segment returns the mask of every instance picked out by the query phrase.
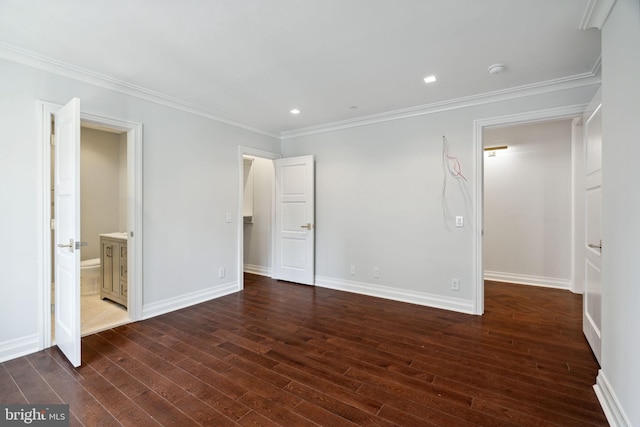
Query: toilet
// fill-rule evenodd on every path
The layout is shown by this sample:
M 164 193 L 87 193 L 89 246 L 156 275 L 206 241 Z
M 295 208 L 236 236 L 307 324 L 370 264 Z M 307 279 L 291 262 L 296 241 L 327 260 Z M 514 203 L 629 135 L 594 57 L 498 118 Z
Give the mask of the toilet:
M 98 294 L 100 291 L 100 258 L 94 258 L 81 261 L 81 296 Z

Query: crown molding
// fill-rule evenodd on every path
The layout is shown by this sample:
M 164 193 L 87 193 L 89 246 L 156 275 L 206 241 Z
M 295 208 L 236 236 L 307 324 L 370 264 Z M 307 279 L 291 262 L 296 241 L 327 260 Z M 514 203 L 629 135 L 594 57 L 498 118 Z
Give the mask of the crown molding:
M 191 103 L 83 68 L 5 43 L 0 41 L 0 58 L 25 65 L 115 91 L 196 115 L 255 133 L 283 140 L 303 136 L 419 116 L 535 95 L 585 86 L 600 84 L 600 79 L 597 75 L 600 69 L 600 57 L 596 62 L 591 72 L 543 82 L 465 97 L 375 114 L 352 119 L 286 131 L 279 133 L 254 127 L 219 116 L 202 106 Z M 610 2 L 612 6 L 616 0 L 590 0 L 594 3 L 601 2 Z
M 599 69 L 600 60 L 598 60 L 592 71 L 587 73 L 496 91 L 407 108 L 341 121 L 282 132 L 280 136 L 282 140 L 355 127 L 425 115 L 458 109 L 465 108 L 530 96 L 600 84 L 602 80 L 595 74 Z
M 80 81 L 135 97 L 223 123 L 238 128 L 278 139 L 279 135 L 273 132 L 258 128 L 219 116 L 205 107 L 198 105 L 158 92 L 120 80 L 62 61 L 58 60 L 2 42 L 0 42 L 0 57 L 11 61 Z
M 587 30 L 591 28 L 595 28 L 601 30 L 617 0 L 590 0 L 586 8 L 584 15 L 580 24 L 579 29 L 583 30 Z

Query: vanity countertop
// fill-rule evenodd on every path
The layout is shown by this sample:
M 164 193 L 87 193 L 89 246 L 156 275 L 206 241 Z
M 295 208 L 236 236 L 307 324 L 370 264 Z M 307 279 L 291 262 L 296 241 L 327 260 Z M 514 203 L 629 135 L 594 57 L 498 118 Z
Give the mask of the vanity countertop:
M 127 240 L 127 232 L 111 232 L 113 233 L 107 233 L 101 234 L 98 236 L 102 237 L 105 237 L 113 239 Z

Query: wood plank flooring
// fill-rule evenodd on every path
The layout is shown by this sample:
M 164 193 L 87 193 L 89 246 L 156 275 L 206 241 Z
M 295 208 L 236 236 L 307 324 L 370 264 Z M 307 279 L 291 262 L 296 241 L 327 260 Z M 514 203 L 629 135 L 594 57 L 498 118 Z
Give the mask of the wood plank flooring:
M 581 332 L 581 296 L 566 291 L 486 282 L 486 315 L 473 316 L 325 289 L 274 281 L 260 276 L 246 275 L 244 291 L 154 318 L 82 338 L 82 367 L 73 370 L 55 347 L 0 364 L 0 403 L 70 403 L 71 425 L 204 426 L 256 425 L 308 426 L 391 425 L 414 426 L 597 426 L 608 425 L 592 388 L 599 368 Z

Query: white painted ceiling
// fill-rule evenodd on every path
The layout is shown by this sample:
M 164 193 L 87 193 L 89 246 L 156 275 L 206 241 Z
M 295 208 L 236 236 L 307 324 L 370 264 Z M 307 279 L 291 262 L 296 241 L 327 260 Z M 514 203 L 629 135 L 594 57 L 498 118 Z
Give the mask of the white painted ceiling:
M 330 123 L 565 78 L 592 74 L 598 67 L 600 52 L 600 31 L 578 29 L 590 0 L 55 0 L 0 0 L 0 43 L 72 65 L 191 104 L 220 117 L 274 133 Z M 506 63 L 507 72 L 491 76 L 486 69 L 498 61 Z M 427 86 L 422 78 L 433 73 L 439 80 Z M 295 117 L 288 112 L 296 106 L 303 113 Z

